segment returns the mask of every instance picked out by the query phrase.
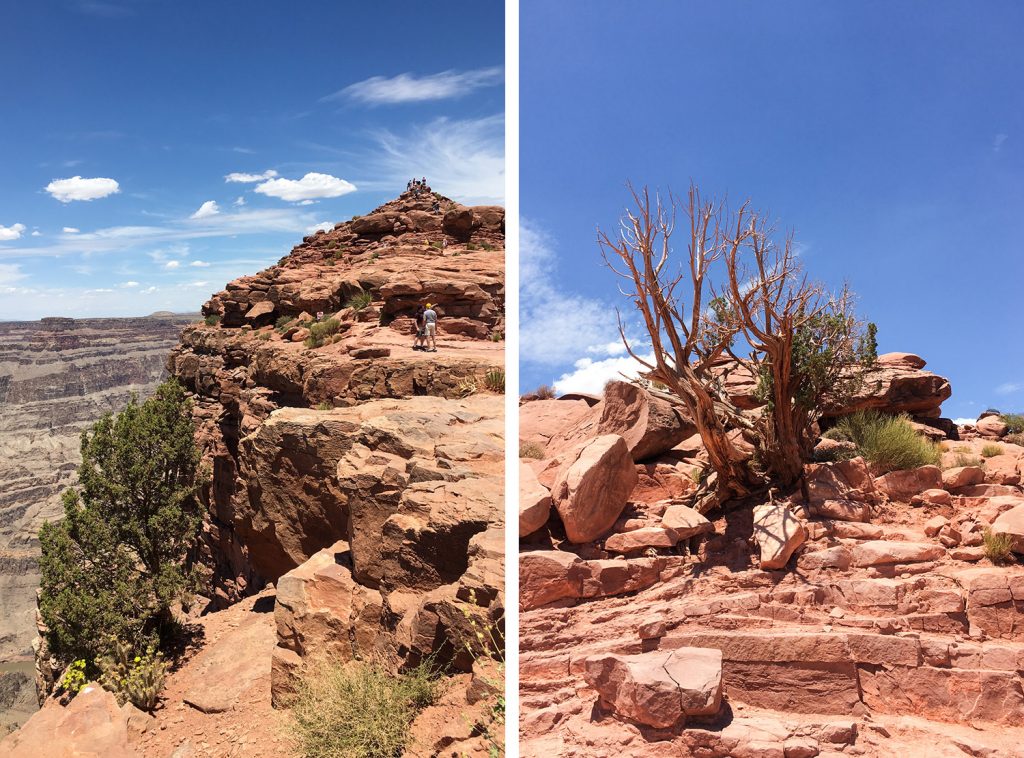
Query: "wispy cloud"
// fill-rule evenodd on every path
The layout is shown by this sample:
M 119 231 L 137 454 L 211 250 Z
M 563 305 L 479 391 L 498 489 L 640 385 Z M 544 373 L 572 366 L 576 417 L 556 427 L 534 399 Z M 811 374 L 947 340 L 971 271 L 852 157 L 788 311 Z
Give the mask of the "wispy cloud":
M 503 68 L 499 66 L 466 71 L 449 70 L 434 74 L 419 76 L 406 72 L 393 77 L 377 76 L 355 83 L 322 98 L 321 102 L 349 100 L 372 106 L 441 100 L 462 97 L 478 89 L 498 85 L 503 81 Z
M 992 142 L 992 148 L 994 152 L 1000 152 L 1004 144 L 1008 140 L 1009 135 L 1004 133 L 1000 133 L 995 135 Z
M 546 367 L 576 365 L 577 370 L 600 371 L 602 362 L 588 356 L 611 356 L 613 361 L 632 361 L 619 357 L 625 351 L 617 338 L 617 322 L 614 308 L 599 300 L 579 295 L 560 286 L 560 278 L 553 241 L 527 219 L 522 219 L 520 226 L 520 294 L 521 299 L 520 356 L 524 362 Z M 609 363 L 605 368 L 613 370 Z
M 1024 391 L 1024 382 L 1005 382 L 996 387 L 995 390 L 996 394 L 1003 395 L 1008 395 Z
M 79 234 L 81 229 L 73 227 L 63 227 L 62 232 L 66 234 Z
M 230 173 L 225 176 L 225 182 L 232 183 L 254 183 L 273 178 L 278 176 L 278 172 L 274 170 L 268 170 L 260 174 L 256 174 L 240 172 L 234 172 Z
M 401 134 L 385 130 L 373 133 L 378 149 L 364 158 L 360 169 L 368 178 L 358 183 L 365 188 L 400 190 L 411 176 L 425 176 L 435 190 L 468 204 L 502 203 L 504 198 L 504 116 L 500 114 L 479 119 L 457 120 L 440 118 Z
M 161 225 L 116 226 L 59 238 L 49 245 L 0 247 L 0 258 L 42 256 L 113 253 L 164 246 L 195 239 L 226 237 L 272 233 L 305 234 L 305 229 L 318 221 L 313 214 L 293 208 L 242 210 L 232 213 L 222 213 L 203 219 L 174 221 Z
M 0 264 L 0 288 L 7 287 L 28 277 L 22 272 L 19 264 Z
M 75 176 L 70 178 L 51 181 L 45 188 L 50 195 L 62 203 L 69 203 L 73 201 L 89 201 L 106 197 L 119 192 L 119 184 L 116 180 L 108 178 L 84 178 L 80 176 Z

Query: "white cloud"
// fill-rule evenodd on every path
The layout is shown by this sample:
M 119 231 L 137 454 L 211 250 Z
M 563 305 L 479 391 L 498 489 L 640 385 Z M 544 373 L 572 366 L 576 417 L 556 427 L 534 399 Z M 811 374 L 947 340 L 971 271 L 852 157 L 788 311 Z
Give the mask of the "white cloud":
M 504 196 L 504 116 L 499 114 L 479 119 L 455 120 L 440 118 L 400 135 L 384 130 L 374 134 L 381 153 L 370 157 L 365 172 L 372 178 L 359 184 L 368 188 L 394 190 L 404 188 L 410 176 L 425 176 L 433 189 L 468 204 L 502 204 Z
M 526 362 L 550 367 L 571 364 L 585 354 L 615 356 L 625 351 L 616 338 L 618 331 L 614 308 L 600 301 L 563 290 L 555 285 L 559 278 L 555 253 L 550 239 L 526 219 L 522 219 L 520 236 L 520 357 Z
M 21 237 L 26 228 L 23 224 L 16 223 L 11 226 L 7 227 L 0 225 L 0 241 L 10 241 L 18 239 Z
M 164 263 L 164 268 L 170 270 L 178 269 L 180 266 L 180 262 L 176 260 L 170 260 Z
M 28 276 L 20 271 L 20 264 L 0 264 L 0 288 L 7 287 L 18 281 L 24 280 Z
M 194 260 L 189 265 L 193 267 L 209 267 L 210 263 L 199 260 Z
M 1016 393 L 1024 390 L 1024 382 L 1007 382 L 1002 384 L 1001 384 L 995 388 L 995 393 L 1002 395 L 1007 395 Z
M 450 70 L 431 75 L 417 76 L 411 73 L 403 73 L 393 77 L 376 76 L 353 84 L 322 98 L 320 102 L 348 99 L 370 105 L 395 104 L 457 98 L 484 87 L 495 86 L 503 81 L 503 68 L 498 66 L 468 71 Z
M 158 291 L 156 286 L 151 286 L 147 288 L 140 291 L 140 294 L 147 295 L 152 294 Z
M 198 210 L 193 213 L 190 217 L 192 219 L 201 219 L 210 217 L 219 214 L 220 210 L 218 205 L 215 201 L 211 200 L 203 202 Z
M 76 234 L 80 233 L 80 229 L 72 227 L 63 227 L 62 232 L 68 234 Z
M 310 172 L 298 180 L 294 180 L 282 178 L 270 179 L 256 186 L 254 191 L 258 193 L 292 202 L 296 202 L 318 198 L 329 198 L 342 196 L 356 190 L 356 186 L 345 180 L 326 174 Z
M 595 361 L 589 358 L 582 358 L 575 362 L 573 371 L 567 372 L 554 381 L 553 387 L 557 393 L 562 394 L 571 392 L 600 395 L 608 381 L 616 380 L 629 380 L 637 378 L 644 369 L 637 361 L 630 356 L 609 358 L 601 361 Z M 653 360 L 653 353 L 642 357 Z
M 247 204 L 244 196 L 240 196 L 234 201 L 233 205 L 236 207 L 241 207 Z
M 32 237 L 37 237 L 42 236 L 42 233 L 38 230 L 34 230 L 30 233 Z
M 1000 133 L 995 135 L 992 144 L 992 148 L 994 152 L 1000 152 L 1009 135 L 1004 133 Z
M 139 286 L 139 282 L 135 281 L 126 281 L 119 286 L 122 288 L 135 288 Z
M 209 281 L 196 281 L 190 283 L 189 286 L 198 287 L 205 287 L 209 286 Z
M 236 172 L 230 173 L 225 176 L 225 181 L 229 183 L 254 183 L 277 177 L 278 173 L 274 170 L 268 170 L 260 174 L 255 174 Z
M 960 426 L 969 425 L 974 425 L 978 421 L 974 418 L 959 417 L 951 420 L 956 424 Z
M 55 180 L 49 183 L 45 189 L 53 197 L 63 203 L 68 203 L 74 201 L 89 201 L 109 196 L 120 191 L 118 181 L 108 178 L 84 178 L 79 175 L 71 178 Z
M 307 231 L 308 234 L 313 234 L 321 230 L 327 232 L 333 230 L 334 224 L 330 222 L 322 222 L 308 228 Z

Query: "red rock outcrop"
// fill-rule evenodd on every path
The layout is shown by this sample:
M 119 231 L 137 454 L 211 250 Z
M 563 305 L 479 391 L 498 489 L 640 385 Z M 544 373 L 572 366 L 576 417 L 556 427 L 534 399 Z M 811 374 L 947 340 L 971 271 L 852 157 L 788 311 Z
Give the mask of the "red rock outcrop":
M 593 755 L 806 756 L 852 754 L 868 756 L 927 755 L 1021 755 L 1024 682 L 1019 673 L 1024 654 L 1024 570 L 1015 560 L 995 565 L 986 555 L 985 532 L 1010 535 L 1015 550 L 1024 542 L 1024 488 L 1014 481 L 1024 459 L 1024 448 L 1001 442 L 999 455 L 980 458 L 984 440 L 943 441 L 945 472 L 933 466 L 876 477 L 862 458 L 806 466 L 803 491 L 774 492 L 707 514 L 708 524 L 686 538 L 688 491 L 670 495 L 639 478 L 610 534 L 574 544 L 553 517 L 544 528 L 520 538 L 520 754 L 524 756 Z M 672 678 L 659 663 L 678 650 L 711 650 L 721 654 L 722 716 L 684 719 Z M 878 370 L 894 379 L 879 391 L 890 409 L 901 394 L 899 377 L 921 382 L 919 396 L 939 397 L 915 355 L 886 356 Z M 699 444 L 679 443 L 669 454 L 698 473 L 707 464 Z M 528 462 L 543 484 L 566 460 L 548 447 L 545 459 Z M 580 418 L 566 413 L 562 436 L 580 427 Z M 575 445 L 597 438 L 594 423 Z M 521 407 L 528 417 L 534 404 L 577 401 L 532 401 Z M 958 465 L 970 457 L 978 466 Z

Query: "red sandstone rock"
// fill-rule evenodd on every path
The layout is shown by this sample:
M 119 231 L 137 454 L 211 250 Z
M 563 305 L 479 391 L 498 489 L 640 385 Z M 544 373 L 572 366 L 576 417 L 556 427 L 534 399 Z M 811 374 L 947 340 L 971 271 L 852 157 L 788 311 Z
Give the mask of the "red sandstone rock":
M 620 553 L 629 553 L 651 548 L 663 548 L 674 547 L 679 538 L 673 530 L 660 526 L 650 526 L 611 535 L 605 542 L 605 549 L 611 552 Z
M 696 510 L 684 505 L 676 504 L 668 507 L 662 517 L 661 524 L 664 527 L 673 531 L 677 539 L 681 540 L 700 535 L 714 532 L 714 525 L 706 518 Z
M 985 438 L 994 439 L 1000 439 L 1006 435 L 1008 431 L 1008 425 L 998 416 L 994 415 L 990 415 L 979 419 L 975 425 L 978 434 Z
M 940 546 L 932 544 L 885 540 L 874 540 L 860 543 L 853 548 L 853 564 L 858 567 L 872 566 L 890 564 L 913 563 L 936 560 L 945 555 L 945 550 Z
M 907 502 L 915 495 L 927 490 L 940 488 L 942 484 L 942 477 L 941 470 L 936 466 L 929 465 L 911 469 L 893 471 L 875 479 L 876 488 L 892 501 Z
M 549 491 L 540 484 L 532 468 L 520 461 L 519 525 L 519 536 L 524 537 L 538 530 L 546 524 L 550 514 L 551 506 L 551 497 Z
M 812 506 L 828 500 L 870 502 L 876 493 L 874 481 L 863 458 L 857 458 L 831 463 L 809 464 L 804 467 L 804 475 L 806 483 L 808 500 Z
M 140 754 L 129 743 L 127 716 L 121 711 L 113 694 L 93 682 L 84 687 L 66 708 L 52 701 L 36 713 L 17 731 L 0 740 L 0 754 L 8 758 L 101 758 L 139 758 Z
M 793 553 L 803 544 L 807 536 L 806 529 L 786 506 L 767 504 L 754 507 L 754 537 L 760 548 L 761 560 L 760 564 L 762 569 L 778 569 L 784 567 Z
M 716 714 L 720 708 L 722 689 L 722 654 L 717 649 L 685 648 L 633 655 L 606 654 L 587 657 L 585 664 L 585 679 L 618 715 L 636 722 L 659 728 L 668 728 L 686 720 L 686 716 L 708 716 Z
M 999 535 L 1008 535 L 1012 541 L 1012 550 L 1017 553 L 1024 553 L 1024 504 L 1012 508 L 999 515 L 992 524 L 991 529 L 992 533 Z
M 577 455 L 564 465 L 559 472 L 551 492 L 553 502 L 560 515 L 570 541 L 578 543 L 588 542 L 601 536 L 610 529 L 618 518 L 635 483 L 637 476 L 625 440 L 617 435 L 604 435 L 593 440 L 580 449 Z
M 572 553 L 545 550 L 524 552 L 519 557 L 520 595 L 519 599 L 520 607 L 524 609 L 536 608 L 563 599 L 580 597 L 582 593 L 582 584 L 585 573 L 585 564 L 579 557 Z

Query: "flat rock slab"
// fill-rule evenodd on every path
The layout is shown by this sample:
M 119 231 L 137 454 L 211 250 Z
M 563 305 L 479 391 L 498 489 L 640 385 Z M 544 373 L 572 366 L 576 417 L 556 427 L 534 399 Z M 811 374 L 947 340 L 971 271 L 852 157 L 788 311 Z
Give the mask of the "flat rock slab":
M 276 640 L 272 614 L 253 614 L 251 618 L 242 624 L 231 634 L 225 636 L 201 652 L 191 668 L 190 675 L 195 681 L 183 696 L 184 701 L 204 713 L 218 713 L 231 710 L 243 694 L 262 676 L 270 676 L 269 663 Z
M 666 548 L 675 546 L 679 540 L 674 531 L 661 526 L 649 526 L 626 532 L 618 533 L 611 536 L 606 540 L 605 545 L 607 551 L 619 553 L 629 553 L 650 548 Z
M 696 510 L 685 505 L 678 504 L 667 507 L 661 522 L 662 526 L 673 531 L 677 539 L 682 540 L 701 534 L 706 534 L 714 531 L 714 526 L 710 521 Z
M 857 567 L 865 567 L 890 564 L 915 563 L 937 560 L 945 556 L 946 550 L 940 545 L 902 541 L 876 540 L 863 542 L 855 546 L 852 553 L 853 565 Z
M 586 680 L 600 695 L 602 700 L 622 717 L 657 728 L 669 728 L 683 721 L 689 716 L 711 716 L 717 714 L 721 705 L 722 685 L 722 653 L 718 649 L 681 647 L 670 651 L 658 651 L 633 655 L 607 654 L 591 656 L 586 659 L 584 674 Z

